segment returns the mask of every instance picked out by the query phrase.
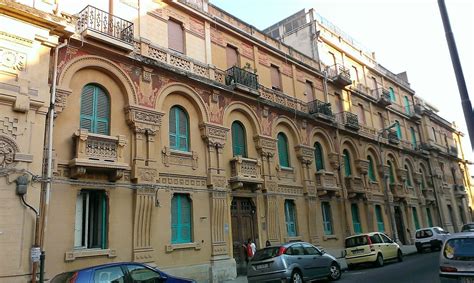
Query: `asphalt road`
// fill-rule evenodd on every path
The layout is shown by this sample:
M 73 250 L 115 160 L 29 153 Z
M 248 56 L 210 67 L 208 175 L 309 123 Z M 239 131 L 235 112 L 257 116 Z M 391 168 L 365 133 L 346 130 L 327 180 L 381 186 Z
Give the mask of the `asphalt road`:
M 417 254 L 404 257 L 404 261 L 400 263 L 396 262 L 386 262 L 384 266 L 379 268 L 370 266 L 365 266 L 357 267 L 353 270 L 348 271 L 343 273 L 341 280 L 336 282 L 341 283 L 345 282 L 358 283 L 436 283 L 440 282 L 438 275 L 439 265 L 439 252 L 431 252 L 429 253 Z

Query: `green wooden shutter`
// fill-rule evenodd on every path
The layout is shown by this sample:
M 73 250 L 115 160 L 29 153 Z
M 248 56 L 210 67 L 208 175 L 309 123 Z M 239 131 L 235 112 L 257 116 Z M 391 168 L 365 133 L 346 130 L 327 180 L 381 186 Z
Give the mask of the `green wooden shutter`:
M 289 162 L 288 153 L 288 144 L 286 136 L 282 133 L 279 133 L 277 137 L 278 148 L 279 158 L 279 162 L 280 166 L 284 167 L 288 167 L 290 166 Z
M 188 196 L 184 194 L 175 194 L 172 199 L 171 208 L 171 217 L 172 243 L 186 243 L 191 242 L 192 238 L 191 227 L 191 219 L 192 215 L 191 208 L 191 202 Z
M 170 111 L 169 124 L 169 128 L 170 148 L 177 150 L 184 151 L 189 151 L 189 122 L 188 117 L 185 111 L 181 108 L 177 106 L 173 106 Z
M 369 162 L 369 166 L 368 170 L 369 180 L 376 182 L 374 181 L 376 181 L 376 177 L 374 167 L 374 163 L 371 156 L 367 156 L 367 158 Z
M 410 115 L 411 113 L 409 99 L 407 96 L 404 96 L 405 110 L 406 114 Z
M 416 230 L 420 229 L 420 227 L 417 211 L 415 207 L 412 207 L 413 218 L 414 220 L 415 228 Z
M 395 94 L 393 89 L 391 86 L 389 89 L 390 96 L 390 100 L 393 102 L 397 101 L 396 100 Z
M 83 90 L 81 96 L 81 100 L 80 123 L 80 128 L 82 129 L 86 129 L 90 132 L 93 132 L 94 112 L 94 86 L 90 85 L 86 85 Z
M 401 140 L 402 138 L 402 134 L 400 125 L 399 121 L 395 121 L 396 125 L 397 126 L 395 126 L 398 139 Z
M 393 162 L 388 161 L 389 171 L 389 176 L 390 184 L 395 184 L 394 170 L 392 163 Z
M 179 243 L 179 232 L 180 228 L 179 221 L 179 199 L 178 195 L 175 194 L 172 199 L 171 206 L 171 230 L 172 238 L 171 242 L 174 243 Z
M 324 167 L 324 160 L 322 148 L 319 142 L 317 142 L 314 144 L 315 150 L 315 159 L 316 169 L 317 171 L 326 169 Z
M 333 233 L 332 227 L 332 223 L 331 208 L 329 203 L 327 202 L 322 202 L 322 206 L 323 222 L 324 231 L 325 235 L 332 235 Z
M 344 160 L 344 164 L 345 176 L 347 177 L 351 176 L 351 165 L 349 152 L 345 149 L 344 151 L 343 149 Z
M 233 122 L 232 127 L 232 139 L 233 153 L 234 157 L 239 155 L 243 157 L 247 157 L 246 146 L 246 137 L 245 130 L 242 124 L 238 122 Z
M 416 135 L 415 131 L 413 127 L 411 127 L 410 130 L 411 134 L 412 144 L 413 149 L 416 149 L 417 146 Z
M 433 227 L 432 215 L 431 214 L 430 208 L 427 207 L 426 210 L 428 221 L 428 223 L 429 227 Z
M 296 229 L 296 219 L 295 206 L 293 202 L 289 200 L 285 200 L 285 216 L 287 231 L 288 236 L 293 237 L 297 236 Z
M 412 174 L 410 169 L 406 164 L 405 166 L 405 170 L 407 170 L 406 185 L 411 187 L 412 185 Z
M 385 231 L 383 217 L 381 207 L 380 205 L 376 205 L 375 208 L 376 218 L 378 231 L 380 232 L 384 232 Z
M 177 149 L 177 123 L 177 114 L 178 108 L 176 107 L 172 107 L 170 111 L 169 118 L 169 132 L 170 148 L 173 149 Z
M 92 133 L 96 133 L 106 135 L 110 134 L 109 133 L 110 103 L 109 98 L 103 89 L 95 85 L 86 85 L 83 90 L 81 97 L 81 104 L 80 127 L 87 130 Z
M 353 203 L 352 205 L 351 203 L 352 219 L 354 231 L 354 232 L 358 234 L 363 232 L 362 231 L 359 215 L 359 212 L 357 204 Z

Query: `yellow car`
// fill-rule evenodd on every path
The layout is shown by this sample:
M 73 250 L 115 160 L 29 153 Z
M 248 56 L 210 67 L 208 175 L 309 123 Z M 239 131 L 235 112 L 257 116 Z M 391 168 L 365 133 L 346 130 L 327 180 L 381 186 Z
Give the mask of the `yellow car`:
M 372 263 L 378 266 L 383 266 L 385 260 L 397 259 L 400 263 L 403 259 L 403 254 L 399 245 L 383 233 L 377 232 L 361 234 L 348 237 L 345 240 L 345 258 L 349 268 L 351 268 L 358 264 L 365 263 Z

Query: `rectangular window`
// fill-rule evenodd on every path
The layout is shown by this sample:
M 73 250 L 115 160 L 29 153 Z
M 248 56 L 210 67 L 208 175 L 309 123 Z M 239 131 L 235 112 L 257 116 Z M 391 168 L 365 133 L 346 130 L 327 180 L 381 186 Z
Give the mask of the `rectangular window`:
M 416 149 L 417 146 L 416 133 L 413 127 L 411 127 L 410 130 L 411 134 L 412 144 L 413 149 Z
M 362 233 L 362 229 L 360 221 L 359 212 L 359 210 L 357 204 L 354 203 L 352 204 L 351 205 L 352 219 L 354 232 L 357 234 Z
M 381 207 L 380 205 L 376 205 L 375 208 L 376 218 L 378 231 L 380 232 L 384 232 L 385 231 L 384 224 L 383 216 Z
M 430 208 L 426 208 L 427 217 L 428 221 L 428 225 L 429 227 L 433 227 L 433 224 L 431 212 Z
M 171 225 L 172 239 L 171 241 L 173 244 L 188 243 L 192 241 L 191 225 L 192 213 L 191 200 L 187 194 L 174 194 L 172 199 L 171 208 Z
M 271 75 L 272 89 L 278 90 L 282 90 L 281 83 L 281 78 L 280 71 L 278 67 L 274 65 L 271 65 L 270 70 L 271 68 Z
M 178 22 L 174 20 L 170 19 L 168 22 L 168 47 L 173 50 L 182 53 L 184 53 L 184 32 L 183 28 L 182 23 Z
M 307 102 L 312 101 L 314 100 L 313 85 L 311 81 L 306 81 L 305 84 L 305 93 L 304 93 L 307 97 Z
M 350 73 L 351 77 L 355 82 L 359 82 L 359 76 L 357 67 L 353 66 L 352 67 L 350 70 Z
M 297 236 L 296 219 L 296 210 L 295 206 L 294 201 L 290 200 L 285 200 L 285 217 L 286 223 L 287 233 L 289 237 L 293 237 Z
M 359 104 L 359 114 L 360 122 L 364 125 L 366 125 L 366 118 L 364 106 L 361 104 Z
M 404 98 L 405 110 L 406 114 L 410 115 L 411 114 L 410 105 L 409 98 L 406 96 L 404 96 Z
M 415 228 L 416 230 L 420 229 L 420 225 L 418 216 L 416 207 L 412 207 L 412 210 L 414 222 Z
M 81 190 L 77 197 L 76 202 L 75 229 L 74 247 L 87 249 L 92 248 L 98 248 L 103 249 L 107 248 L 107 208 L 108 208 L 106 192 L 101 190 Z
M 323 222 L 324 234 L 327 235 L 334 235 L 332 222 L 331 208 L 330 203 L 326 202 L 322 202 L 321 204 L 322 210 Z
M 238 61 L 238 53 L 236 48 L 228 45 L 227 47 L 226 45 L 226 53 L 227 67 L 230 68 L 234 66 L 239 66 Z

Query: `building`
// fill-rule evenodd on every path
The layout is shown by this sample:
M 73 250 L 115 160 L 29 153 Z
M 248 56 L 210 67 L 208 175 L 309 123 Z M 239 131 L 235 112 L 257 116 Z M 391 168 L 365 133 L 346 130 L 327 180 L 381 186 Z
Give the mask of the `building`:
M 49 31 L 62 41 L 56 65 L 51 52 L 40 65 L 57 71 L 57 79 L 44 77 L 48 72 L 39 72 L 34 78 L 44 89 L 46 108 L 49 103 L 48 79 L 56 89 L 51 192 L 41 243 L 46 255 L 46 279 L 60 272 L 112 261 L 135 261 L 151 263 L 170 273 L 194 278 L 202 282 L 221 282 L 245 271 L 244 242 L 251 237 L 260 248 L 268 240 L 273 243 L 303 240 L 334 250 L 342 247 L 345 236 L 360 232 L 378 230 L 397 237 L 402 243 L 410 243 L 415 229 L 422 226 L 441 225 L 453 231 L 471 217 L 467 208 L 472 206 L 471 184 L 459 139 L 462 134 L 438 115 L 433 107 L 417 98 L 403 75 L 394 75 L 365 53 L 363 59 L 349 56 L 351 44 L 339 38 L 339 46 L 324 38 L 338 38 L 331 26 L 313 19 L 308 23 L 301 18 L 294 28 L 304 30 L 316 25 L 319 32 L 316 53 L 301 51 L 249 25 L 204 0 L 172 1 L 109 0 L 100 2 L 99 7 L 87 6 L 89 1 L 81 1 L 83 7 L 48 1 L 19 1 L 18 8 L 33 14 L 39 10 L 46 14 L 41 18 L 56 17 L 75 33 L 59 34 L 56 26 Z M 12 267 L 0 271 L 1 277 L 22 282 L 28 275 L 27 247 L 32 245 L 32 231 L 26 230 L 21 273 Z M 18 204 L 15 209 L 26 215 L 30 211 L 21 205 L 11 184 L 8 193 Z M 329 50 L 335 59 L 328 63 L 319 57 Z M 35 157 L 36 175 L 41 173 L 41 161 Z M 34 135 L 43 140 L 45 125 L 43 120 L 41 131 Z M 359 79 L 348 68 L 355 65 Z M 19 22 L 25 20 L 16 13 L 14 19 Z M 24 220 L 11 214 L 11 221 Z M 35 152 L 42 154 L 43 143 Z M 26 197 L 34 197 L 31 189 Z

